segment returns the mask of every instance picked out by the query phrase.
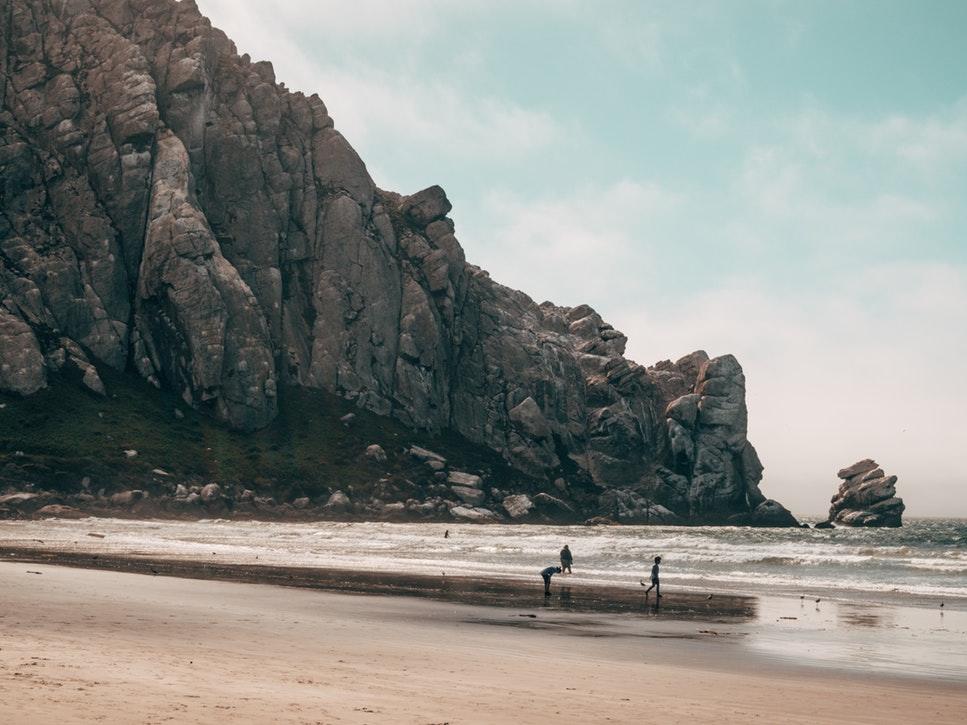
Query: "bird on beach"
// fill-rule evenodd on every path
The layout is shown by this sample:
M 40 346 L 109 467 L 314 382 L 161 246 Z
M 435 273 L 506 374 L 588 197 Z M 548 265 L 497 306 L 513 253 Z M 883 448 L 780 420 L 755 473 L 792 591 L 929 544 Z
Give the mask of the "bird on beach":
M 820 597 L 819 599 L 818 597 L 815 601 L 816 604 L 818 605 L 821 601 Z
M 710 600 L 714 597 L 713 596 L 712 594 L 708 594 L 706 598 L 706 600 Z
M 151 567 L 150 570 L 151 571 L 153 575 L 158 575 L 159 573 L 155 568 Z
M 942 601 L 939 606 L 942 610 L 944 607 L 944 602 Z

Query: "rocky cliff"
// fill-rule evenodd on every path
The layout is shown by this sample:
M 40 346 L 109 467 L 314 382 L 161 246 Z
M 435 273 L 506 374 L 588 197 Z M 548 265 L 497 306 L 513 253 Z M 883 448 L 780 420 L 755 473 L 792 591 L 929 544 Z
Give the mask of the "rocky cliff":
M 187 0 L 4 0 L 0 129 L 0 389 L 29 397 L 63 374 L 104 395 L 103 370 L 134 370 L 154 386 L 175 391 L 187 404 L 243 431 L 262 429 L 278 414 L 280 388 L 318 388 L 352 400 L 360 407 L 429 433 L 452 431 L 499 454 L 508 464 L 538 481 L 555 482 L 558 496 L 587 501 L 581 508 L 631 522 L 649 516 L 655 504 L 693 521 L 755 521 L 757 513 L 773 521 L 778 507 L 758 491 L 763 467 L 746 435 L 745 379 L 739 363 L 730 355 L 711 359 L 702 351 L 646 368 L 623 357 L 626 338 L 586 305 L 561 307 L 501 286 L 466 260 L 448 215 L 452 205 L 438 186 L 407 196 L 378 189 L 318 97 L 289 91 L 275 79 L 271 63 L 250 61 Z

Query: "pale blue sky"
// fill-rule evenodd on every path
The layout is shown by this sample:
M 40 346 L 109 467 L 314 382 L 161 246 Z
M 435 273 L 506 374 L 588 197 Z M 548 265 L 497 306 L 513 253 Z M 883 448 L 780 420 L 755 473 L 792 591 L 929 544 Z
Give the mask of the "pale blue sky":
M 645 364 L 703 347 L 712 355 L 733 352 L 744 365 L 749 383 L 750 435 L 765 463 L 764 490 L 800 513 L 821 513 L 836 486 L 835 470 L 868 455 L 901 477 L 898 485 L 912 515 L 967 514 L 967 476 L 959 457 L 967 445 L 967 394 L 961 381 L 967 346 L 967 2 L 600 2 L 377 0 L 341 2 L 200 0 L 199 6 L 254 59 L 272 59 L 279 79 L 293 89 L 320 93 L 338 127 L 359 151 L 379 185 L 406 194 L 439 182 L 454 203 L 453 217 L 469 260 L 489 270 L 496 280 L 562 304 L 589 303 L 630 336 L 629 355 Z

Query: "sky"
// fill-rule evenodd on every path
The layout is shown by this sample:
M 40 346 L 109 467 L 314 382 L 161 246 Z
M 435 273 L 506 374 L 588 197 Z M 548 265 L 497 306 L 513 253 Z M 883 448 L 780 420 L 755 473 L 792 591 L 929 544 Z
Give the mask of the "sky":
M 198 0 L 199 8 L 255 60 L 272 60 L 278 80 L 291 89 L 318 93 L 380 187 L 406 194 L 440 183 L 455 206 L 451 214 L 469 261 L 536 299 L 568 305 L 588 303 L 629 337 L 627 355 L 644 365 L 697 350 L 736 355 L 746 372 L 750 437 L 765 466 L 762 490 L 798 514 L 822 514 L 838 485 L 837 469 L 870 456 L 897 480 L 909 516 L 967 516 L 967 117 L 967 3 L 951 0 L 673 2 L 537 0 L 286 0 Z

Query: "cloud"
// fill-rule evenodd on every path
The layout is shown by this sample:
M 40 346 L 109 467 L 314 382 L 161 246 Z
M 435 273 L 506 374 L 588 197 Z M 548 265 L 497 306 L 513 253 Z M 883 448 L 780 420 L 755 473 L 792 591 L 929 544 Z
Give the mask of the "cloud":
M 294 90 L 321 95 L 338 127 L 366 158 L 378 156 L 370 151 L 391 149 L 417 159 L 433 154 L 458 160 L 495 161 L 519 161 L 576 133 L 541 108 L 530 108 L 484 92 L 445 73 L 450 63 L 439 63 L 439 73 L 428 73 L 417 63 L 406 63 L 406 48 L 422 47 L 447 26 L 447 17 L 457 12 L 452 6 L 430 0 L 407 0 L 403 2 L 364 1 L 351 3 L 325 3 L 295 2 L 278 5 L 236 3 L 223 0 L 202 0 L 200 7 L 235 40 L 240 52 L 248 52 L 255 58 L 271 58 L 278 79 Z M 401 45 L 399 59 L 394 63 L 366 60 L 360 49 L 381 46 L 384 55 L 388 44 Z M 473 48 L 452 59 L 465 69 L 475 64 Z M 292 41 L 314 25 L 321 30 L 314 43 Z M 477 5 L 462 5 L 459 13 L 472 16 Z
M 857 160 L 849 153 L 819 154 L 807 147 L 785 144 L 750 149 L 735 180 L 732 191 L 737 202 L 736 211 L 750 223 L 776 232 L 784 226 L 785 238 L 801 239 L 804 233 L 810 235 L 809 243 L 817 247 L 848 244 L 882 247 L 885 241 L 902 236 L 909 238 L 917 236 L 922 226 L 937 219 L 941 212 L 934 203 L 910 194 L 870 185 L 866 179 L 857 177 L 851 170 Z M 904 189 L 917 188 L 905 185 L 897 185 Z
M 948 110 L 921 118 L 899 115 L 894 115 L 873 125 L 867 136 L 870 148 L 876 153 L 895 153 L 897 158 L 923 168 L 950 167 L 955 164 L 962 164 L 967 157 L 967 99 L 963 99 Z
M 354 70 L 319 67 L 318 81 L 338 126 L 349 129 L 352 136 L 362 144 L 381 142 L 392 144 L 413 144 L 463 159 L 515 159 L 559 142 L 566 136 L 566 129 L 546 112 L 521 107 L 505 100 L 472 94 L 443 82 L 393 76 L 370 69 Z
M 441 0 L 354 0 L 348 3 L 341 0 L 288 0 L 278 3 L 241 2 L 237 0 L 197 0 L 200 10 L 212 19 L 215 25 L 226 30 L 231 26 L 230 38 L 254 20 L 260 24 L 250 28 L 253 33 L 271 27 L 287 30 L 286 36 L 290 38 L 309 31 L 332 40 L 343 38 L 348 41 L 365 42 L 406 37 L 412 41 L 420 41 L 440 31 L 453 9 L 451 5 Z
M 636 263 L 641 250 L 641 239 L 649 236 L 648 231 L 676 210 L 682 201 L 676 194 L 653 182 L 622 180 L 603 188 L 582 188 L 565 197 L 537 199 L 522 199 L 506 193 L 492 193 L 484 201 L 480 223 L 462 224 L 458 231 L 468 247 L 471 260 L 489 269 L 498 281 L 562 304 L 577 304 L 591 298 L 603 298 L 617 286 L 636 287 L 657 272 L 653 267 Z
M 733 118 L 731 112 L 721 107 L 709 109 L 702 109 L 679 107 L 671 110 L 668 115 L 673 122 L 686 129 L 693 137 L 703 140 L 713 140 L 723 138 L 732 128 Z

